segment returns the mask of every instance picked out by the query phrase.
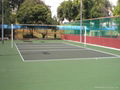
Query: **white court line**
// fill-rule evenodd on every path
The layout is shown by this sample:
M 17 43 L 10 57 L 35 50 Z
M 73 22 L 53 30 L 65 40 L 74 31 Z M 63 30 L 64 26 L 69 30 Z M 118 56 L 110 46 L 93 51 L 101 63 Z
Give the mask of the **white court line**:
M 87 49 L 93 51 L 95 51 L 103 53 L 112 55 L 118 57 L 120 57 L 120 55 L 118 55 L 111 53 L 106 52 L 98 50 L 88 48 L 84 47 Z M 83 47 L 73 44 L 64 42 L 66 43 L 64 44 L 73 45 L 74 46 L 83 48 Z
M 62 49 L 64 50 L 60 49 L 58 49 L 52 50 L 54 49 L 50 50 L 29 50 L 25 49 L 27 50 L 23 49 L 23 51 L 21 48 L 21 52 L 24 51 L 22 52 L 27 51 L 77 51 L 86 50 L 88 49 Z
M 16 44 L 15 42 L 15 47 L 16 47 L 19 54 L 23 62 L 25 61 L 22 55 L 21 54 L 21 53 Z
M 60 43 L 16 43 L 19 45 L 64 45 L 64 42 Z
M 18 44 L 18 46 L 32 46 L 30 47 L 35 46 L 68 46 L 64 44 L 60 45 L 22 45 Z
M 53 61 L 84 61 L 93 59 L 94 60 L 107 59 L 118 58 L 120 57 L 95 57 L 93 58 L 73 58 L 61 59 L 50 59 L 38 60 L 26 60 L 23 62 L 40 62 Z
M 28 43 L 39 44 L 39 43 L 42 44 L 47 43 L 51 44 L 54 43 L 58 44 L 59 43 L 63 43 L 65 41 L 63 40 L 57 40 L 59 41 L 51 40 L 53 41 L 47 40 L 49 41 L 43 40 L 45 41 L 40 42 L 42 41 L 38 42 L 34 42 L 36 41 L 30 42 L 22 42 L 24 41 L 20 42 L 16 42 L 19 43 Z
M 62 49 L 60 48 L 68 48 L 73 49 L 71 48 L 75 49 L 79 49 L 80 48 L 73 46 L 75 47 L 30 47 L 32 48 L 28 47 L 24 48 L 26 47 L 19 48 L 21 47 L 18 48 L 23 49 L 31 48 L 29 49 L 33 48 L 32 49 L 36 48 L 41 49 L 45 49 L 43 48 L 47 49 L 49 48 L 50 49 L 51 48 L 52 49 L 56 48 L 54 49 L 58 48 Z

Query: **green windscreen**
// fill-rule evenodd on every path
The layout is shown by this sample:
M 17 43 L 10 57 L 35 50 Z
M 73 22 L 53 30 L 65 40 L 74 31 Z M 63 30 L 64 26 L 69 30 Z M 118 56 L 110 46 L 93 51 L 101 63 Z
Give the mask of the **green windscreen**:
M 87 35 L 90 36 L 100 36 L 110 38 L 108 37 L 112 38 L 116 38 L 120 36 L 120 17 L 109 17 L 105 18 L 101 18 L 93 19 L 83 20 L 83 26 L 86 26 L 87 28 Z M 79 35 L 80 33 L 80 31 L 78 30 L 66 30 L 65 29 L 64 34 L 70 34 Z M 72 22 L 65 24 L 67 25 L 76 26 L 80 26 L 80 21 L 74 21 L 76 22 Z M 84 33 L 84 30 L 83 31 Z

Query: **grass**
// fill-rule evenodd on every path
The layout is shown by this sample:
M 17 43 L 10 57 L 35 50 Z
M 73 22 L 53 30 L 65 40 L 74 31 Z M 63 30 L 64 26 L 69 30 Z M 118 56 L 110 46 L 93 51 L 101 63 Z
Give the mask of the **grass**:
M 10 42 L 8 41 L 7 40 L 3 46 L 0 42 L 0 90 L 119 90 L 120 88 L 120 77 L 119 79 L 120 73 L 120 58 L 108 59 L 90 60 L 66 61 L 62 61 L 34 62 L 22 62 L 22 61 L 15 47 L 13 48 L 10 47 Z M 114 53 L 115 54 L 120 55 L 120 51 L 118 51 L 110 49 L 105 49 L 91 46 L 88 47 L 96 49 L 101 50 L 108 52 Z M 38 41 L 34 41 L 38 43 L 40 42 Z

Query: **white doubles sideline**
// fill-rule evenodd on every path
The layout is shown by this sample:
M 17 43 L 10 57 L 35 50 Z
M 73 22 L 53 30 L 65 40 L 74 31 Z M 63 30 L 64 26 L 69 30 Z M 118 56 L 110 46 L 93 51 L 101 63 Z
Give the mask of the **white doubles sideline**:
M 107 54 L 115 56 L 120 58 L 120 55 L 118 55 L 111 53 L 103 51 L 93 49 L 89 48 L 84 47 L 87 49 L 93 51 L 95 51 Z M 77 47 L 81 47 L 82 48 L 81 46 L 73 44 L 67 43 L 66 44 L 72 45 Z
M 15 46 L 23 62 L 25 61 L 22 55 L 21 54 L 21 53 L 16 44 L 15 42 Z

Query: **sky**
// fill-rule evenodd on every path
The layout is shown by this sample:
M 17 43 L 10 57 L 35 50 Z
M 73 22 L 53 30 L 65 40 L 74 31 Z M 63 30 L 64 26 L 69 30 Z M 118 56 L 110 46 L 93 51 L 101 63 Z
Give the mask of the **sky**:
M 57 8 L 60 4 L 60 3 L 64 1 L 65 0 L 41 0 L 46 3 L 45 4 L 51 7 L 52 17 L 55 16 L 57 16 Z M 116 5 L 117 4 L 117 0 L 108 0 L 110 1 L 112 5 Z

